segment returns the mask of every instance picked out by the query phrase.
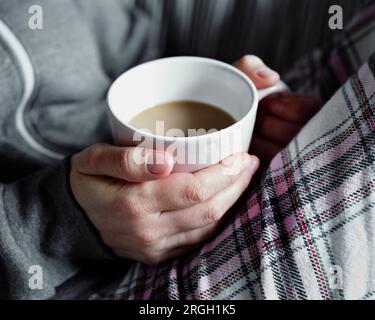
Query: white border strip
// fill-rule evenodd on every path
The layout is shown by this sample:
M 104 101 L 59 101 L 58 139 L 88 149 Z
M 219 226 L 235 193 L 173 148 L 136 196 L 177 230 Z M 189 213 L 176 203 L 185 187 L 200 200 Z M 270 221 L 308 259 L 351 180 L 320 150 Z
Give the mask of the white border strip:
M 29 57 L 25 49 L 17 38 L 5 23 L 0 20 L 0 36 L 12 52 L 20 67 L 24 83 L 23 94 L 21 101 L 16 111 L 15 120 L 16 127 L 21 135 L 31 148 L 40 153 L 50 158 L 60 160 L 64 158 L 64 155 L 48 149 L 35 140 L 25 126 L 24 117 L 24 112 L 33 93 L 35 85 L 35 77 L 33 67 Z

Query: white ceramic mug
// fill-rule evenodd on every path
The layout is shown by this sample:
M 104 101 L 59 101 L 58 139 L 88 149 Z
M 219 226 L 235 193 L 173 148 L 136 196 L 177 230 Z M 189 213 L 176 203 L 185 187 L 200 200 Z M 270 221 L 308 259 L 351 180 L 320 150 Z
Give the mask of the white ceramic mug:
M 230 65 L 211 59 L 196 57 L 172 57 L 148 62 L 135 67 L 122 74 L 112 85 L 108 94 L 108 108 L 112 131 L 115 143 L 120 146 L 133 146 L 140 145 L 147 148 L 162 149 L 175 155 L 176 163 L 173 172 L 193 172 L 214 164 L 237 152 L 247 152 L 249 148 L 253 131 L 259 100 L 272 93 L 287 90 L 287 86 L 281 81 L 274 86 L 263 90 L 257 90 L 252 81 L 242 72 Z M 132 126 L 128 123 L 134 116 L 153 106 L 163 103 L 183 100 L 194 101 L 213 105 L 229 113 L 237 122 L 231 126 L 219 131 L 203 135 L 188 137 L 169 137 L 161 135 L 148 133 Z

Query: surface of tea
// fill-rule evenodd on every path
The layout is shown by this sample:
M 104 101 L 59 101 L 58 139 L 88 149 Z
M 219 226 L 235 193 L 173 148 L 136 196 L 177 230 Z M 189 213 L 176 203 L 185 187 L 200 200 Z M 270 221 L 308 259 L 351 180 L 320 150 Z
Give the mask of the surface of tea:
M 188 134 L 188 129 L 198 130 L 203 128 L 207 131 L 211 129 L 221 130 L 230 126 L 236 122 L 233 117 L 223 110 L 211 105 L 203 103 L 190 101 L 175 101 L 173 102 L 165 103 L 154 106 L 140 113 L 130 120 L 129 124 L 138 129 L 147 129 L 156 134 L 160 134 L 160 126 L 158 133 L 156 131 L 156 121 L 163 121 L 164 127 L 164 135 L 169 136 L 176 136 L 175 132 L 169 131 L 172 129 L 177 129 L 182 130 L 185 136 L 197 135 L 192 133 Z M 198 135 L 204 133 L 198 133 Z

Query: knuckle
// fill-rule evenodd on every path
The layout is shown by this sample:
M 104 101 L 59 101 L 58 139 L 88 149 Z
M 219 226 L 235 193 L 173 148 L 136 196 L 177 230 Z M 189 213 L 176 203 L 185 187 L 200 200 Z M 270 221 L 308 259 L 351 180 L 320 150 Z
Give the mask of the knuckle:
M 117 211 L 121 217 L 125 215 L 125 216 L 129 218 L 136 219 L 140 218 L 142 216 L 142 212 L 139 206 L 139 202 L 135 197 L 126 195 L 128 196 L 121 196 L 117 198 L 117 206 L 116 204 Z
M 127 148 L 126 148 L 122 151 L 121 155 L 119 163 L 118 162 L 120 172 L 123 174 L 126 174 L 131 172 L 133 168 L 132 164 L 131 153 L 129 149 Z
M 209 223 L 216 222 L 221 219 L 222 215 L 222 213 L 219 206 L 215 204 L 213 204 L 209 206 L 204 213 L 203 218 L 205 223 Z
M 143 246 L 149 247 L 153 245 L 157 240 L 158 239 L 157 234 L 156 232 L 148 228 L 148 229 L 140 231 L 136 235 L 137 242 L 138 242 Z
M 208 199 L 208 193 L 205 187 L 199 182 L 195 179 L 194 178 L 193 182 L 188 184 L 184 189 L 182 194 L 183 198 L 190 202 L 194 203 L 198 203 L 203 202 Z

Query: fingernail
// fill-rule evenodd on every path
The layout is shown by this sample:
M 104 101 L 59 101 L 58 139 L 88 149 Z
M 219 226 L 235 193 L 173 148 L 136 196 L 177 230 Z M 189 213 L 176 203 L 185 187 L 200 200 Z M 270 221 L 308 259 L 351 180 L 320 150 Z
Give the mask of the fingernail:
M 256 157 L 252 156 L 245 156 L 242 158 L 241 169 L 242 172 L 246 171 L 250 171 L 250 173 L 254 174 L 258 168 L 259 164 L 259 160 Z
M 146 161 L 147 166 L 147 170 L 152 174 L 159 174 L 164 173 L 168 166 L 168 162 L 166 161 L 166 157 L 164 152 L 156 151 L 154 151 L 148 155 Z
M 266 79 L 271 77 L 275 77 L 273 76 L 278 75 L 278 73 L 271 69 L 267 67 L 262 67 L 255 72 L 255 73 L 259 78 Z

